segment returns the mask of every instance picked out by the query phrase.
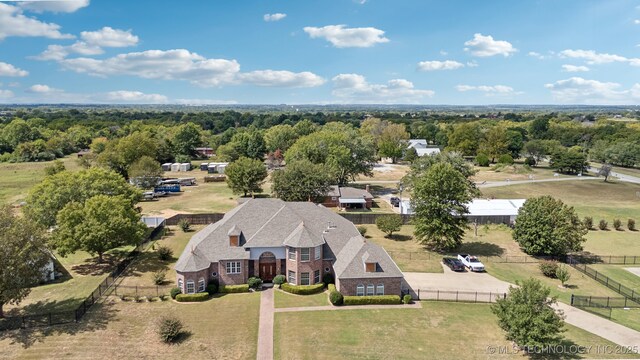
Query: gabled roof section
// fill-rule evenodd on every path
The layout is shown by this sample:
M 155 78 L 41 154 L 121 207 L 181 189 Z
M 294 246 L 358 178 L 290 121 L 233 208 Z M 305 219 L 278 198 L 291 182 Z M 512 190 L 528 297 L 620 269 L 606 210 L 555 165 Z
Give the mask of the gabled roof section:
M 312 234 L 305 226 L 303 221 L 296 228 L 284 241 L 284 245 L 296 248 L 306 248 L 315 247 L 324 244 L 325 240 L 322 238 L 322 234 Z
M 348 278 L 367 278 L 396 277 L 403 277 L 402 273 L 395 263 L 383 248 L 375 244 L 367 242 L 362 236 L 353 236 L 345 245 L 337 255 L 335 263 L 333 264 L 336 277 L 341 279 Z M 376 263 L 376 272 L 367 272 L 364 263 Z
M 229 231 L 227 234 L 229 236 L 239 236 L 243 233 L 237 225 L 234 225 Z

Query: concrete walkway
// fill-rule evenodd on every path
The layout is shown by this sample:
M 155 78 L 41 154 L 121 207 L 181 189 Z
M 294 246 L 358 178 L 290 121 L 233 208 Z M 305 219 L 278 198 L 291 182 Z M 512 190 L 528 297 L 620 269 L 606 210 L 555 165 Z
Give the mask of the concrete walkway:
M 420 301 L 418 301 L 411 304 L 385 305 L 363 305 L 341 306 L 331 306 L 333 305 L 323 306 L 300 307 L 282 308 L 276 308 L 275 312 L 279 313 L 284 312 L 293 312 L 316 311 L 326 311 L 349 310 L 355 310 L 362 309 L 366 310 L 383 309 L 411 309 L 422 308 L 422 305 Z
M 274 320 L 274 288 L 267 288 L 261 292 L 258 341 L 257 352 L 257 360 L 273 360 L 274 354 L 273 348 L 274 338 L 273 334 Z

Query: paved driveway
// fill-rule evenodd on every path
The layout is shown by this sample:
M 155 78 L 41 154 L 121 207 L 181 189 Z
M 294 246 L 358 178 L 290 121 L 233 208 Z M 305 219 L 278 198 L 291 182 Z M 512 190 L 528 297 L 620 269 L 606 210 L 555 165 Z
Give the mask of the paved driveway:
M 508 282 L 502 281 L 485 272 L 481 273 L 469 272 L 453 272 L 447 267 L 443 265 L 444 273 L 427 273 L 405 272 L 404 277 L 406 285 L 414 291 L 419 290 L 468 291 L 503 293 L 507 292 L 510 285 Z

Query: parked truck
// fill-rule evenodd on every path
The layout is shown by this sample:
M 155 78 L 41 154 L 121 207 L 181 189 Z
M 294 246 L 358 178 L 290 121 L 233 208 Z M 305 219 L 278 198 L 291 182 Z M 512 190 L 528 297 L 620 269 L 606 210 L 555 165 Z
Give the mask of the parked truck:
M 484 265 L 483 265 L 477 257 L 467 254 L 458 254 L 457 258 L 463 263 L 466 268 L 473 272 L 483 272 L 485 269 Z

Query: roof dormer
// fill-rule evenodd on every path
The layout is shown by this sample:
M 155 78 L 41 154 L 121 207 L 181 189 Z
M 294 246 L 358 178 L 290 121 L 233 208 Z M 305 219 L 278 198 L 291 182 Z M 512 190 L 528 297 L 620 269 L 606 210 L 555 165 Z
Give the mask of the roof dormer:
M 368 252 L 365 252 L 362 257 L 362 260 L 364 264 L 365 272 L 378 272 L 378 262 L 373 259 L 369 254 Z
M 229 245 L 232 247 L 236 247 L 240 246 L 240 238 L 242 234 L 242 231 L 235 225 L 229 230 L 228 234 L 229 238 Z

